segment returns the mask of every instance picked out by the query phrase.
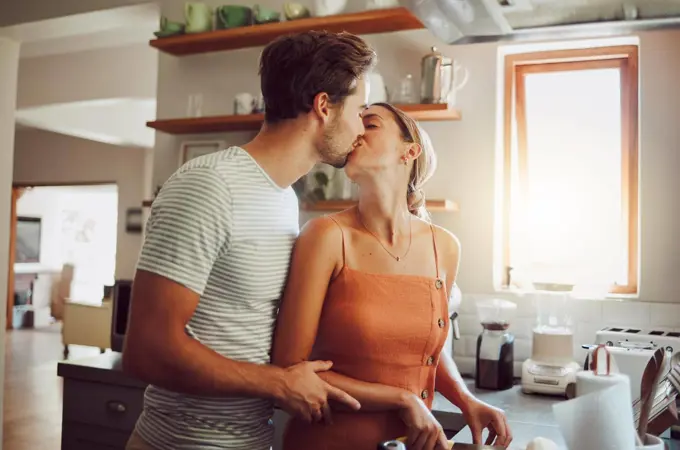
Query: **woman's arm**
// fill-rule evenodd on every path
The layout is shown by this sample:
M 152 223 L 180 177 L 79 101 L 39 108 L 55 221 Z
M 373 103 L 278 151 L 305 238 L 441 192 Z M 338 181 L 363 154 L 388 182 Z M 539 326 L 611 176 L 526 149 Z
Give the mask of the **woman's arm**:
M 278 316 L 272 352 L 272 364 L 284 367 L 291 366 L 308 359 L 316 338 L 321 313 L 329 282 L 342 266 L 342 237 L 340 228 L 330 219 L 325 217 L 312 220 L 303 228 L 294 248 L 287 283 Z M 381 411 L 405 408 L 413 399 L 414 395 L 406 390 L 390 386 L 360 381 L 331 371 L 317 374 L 329 384 L 346 392 L 360 402 L 362 411 Z M 343 407 L 334 402 L 333 407 Z
M 446 350 L 442 350 L 435 380 L 437 390 L 446 398 L 461 409 L 472 397 L 453 360 L 449 355 Z M 446 280 L 447 292 L 452 292 L 458 271 L 460 258 L 460 244 L 457 238 L 446 230 L 437 227 L 437 239 L 444 251 L 440 254 L 444 257 L 442 263 L 446 270 L 447 278 Z
M 494 444 L 507 447 L 512 440 L 512 435 L 503 411 L 478 400 L 468 389 L 454 361 L 444 348 L 441 353 L 435 380 L 436 390 L 442 394 L 445 398 L 460 408 L 471 431 L 474 444 L 482 444 L 482 433 L 484 429 L 489 429 L 486 445 Z M 447 292 L 451 292 L 458 272 L 460 257 L 460 243 L 454 235 L 443 229 L 438 228 L 438 242 L 442 242 L 444 249 L 445 264 L 447 276 Z

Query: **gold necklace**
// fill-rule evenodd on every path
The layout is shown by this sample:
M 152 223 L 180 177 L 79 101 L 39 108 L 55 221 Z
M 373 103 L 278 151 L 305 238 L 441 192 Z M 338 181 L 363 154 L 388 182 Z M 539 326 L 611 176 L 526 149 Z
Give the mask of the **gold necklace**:
M 410 250 L 412 241 L 412 221 L 409 216 L 409 243 L 405 253 L 401 256 L 396 255 L 391 252 L 385 246 L 382 242 L 379 237 L 372 232 L 368 228 L 363 221 L 358 207 L 356 207 L 356 212 L 357 218 L 365 230 L 375 238 L 384 250 L 398 262 L 400 262 L 402 258 L 405 258 L 408 254 Z

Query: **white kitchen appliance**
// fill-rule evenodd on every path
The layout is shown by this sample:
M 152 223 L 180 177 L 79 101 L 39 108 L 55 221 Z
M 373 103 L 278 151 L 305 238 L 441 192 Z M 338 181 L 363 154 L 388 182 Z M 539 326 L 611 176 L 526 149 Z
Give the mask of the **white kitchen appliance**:
M 581 364 L 574 360 L 574 343 L 570 310 L 571 286 L 554 285 L 548 286 L 542 284 L 541 289 L 529 295 L 533 298 L 537 313 L 536 324 L 533 330 L 532 343 L 532 356 L 522 364 L 522 379 L 521 383 L 523 392 L 529 394 L 533 393 L 560 396 L 571 398 L 575 395 L 576 372 L 581 371 Z
M 664 347 L 671 357 L 680 354 L 680 331 L 664 331 L 651 329 L 619 327 L 605 327 L 596 333 L 594 345 L 606 344 L 615 362 L 615 370 L 630 377 L 631 398 L 636 399 L 640 397 L 640 389 L 643 373 L 647 363 L 657 348 Z M 589 364 L 590 351 L 583 366 Z

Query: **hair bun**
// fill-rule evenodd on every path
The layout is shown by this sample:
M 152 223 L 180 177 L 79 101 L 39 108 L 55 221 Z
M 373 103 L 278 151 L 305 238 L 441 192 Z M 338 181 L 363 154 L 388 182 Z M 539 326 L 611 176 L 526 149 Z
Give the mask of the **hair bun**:
M 417 214 L 421 208 L 425 206 L 425 199 L 423 190 L 419 189 L 408 194 L 407 200 L 409 211 L 414 214 Z

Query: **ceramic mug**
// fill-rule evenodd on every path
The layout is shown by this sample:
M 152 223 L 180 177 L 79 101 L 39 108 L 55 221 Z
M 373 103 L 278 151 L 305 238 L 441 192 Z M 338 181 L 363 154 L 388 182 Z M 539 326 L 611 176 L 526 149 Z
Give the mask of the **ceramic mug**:
M 253 107 L 253 113 L 264 113 L 265 109 L 265 104 L 264 99 L 262 94 L 261 94 L 254 100 Z
M 645 442 L 643 446 L 637 446 L 636 444 L 635 450 L 664 450 L 665 446 L 664 441 L 658 437 L 647 433 Z
M 227 29 L 251 25 L 253 20 L 253 11 L 248 6 L 232 5 L 224 5 L 226 6 L 221 6 L 216 9 L 216 24 L 219 29 Z
M 315 16 L 319 17 L 326 16 L 336 15 L 341 13 L 345 8 L 348 0 L 315 0 L 314 4 Z
M 259 5 L 256 5 L 253 7 L 254 21 L 257 24 L 263 24 L 268 23 L 279 22 L 281 14 L 277 11 L 263 7 Z
M 254 102 L 254 98 L 251 94 L 246 92 L 237 94 L 234 98 L 234 114 L 239 115 L 244 115 L 251 114 L 253 110 Z
M 212 11 L 211 7 L 204 3 L 190 2 L 185 4 L 185 16 L 186 22 L 185 33 L 198 33 L 210 31 L 212 30 Z

